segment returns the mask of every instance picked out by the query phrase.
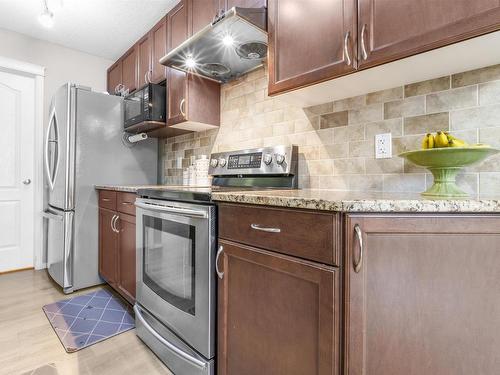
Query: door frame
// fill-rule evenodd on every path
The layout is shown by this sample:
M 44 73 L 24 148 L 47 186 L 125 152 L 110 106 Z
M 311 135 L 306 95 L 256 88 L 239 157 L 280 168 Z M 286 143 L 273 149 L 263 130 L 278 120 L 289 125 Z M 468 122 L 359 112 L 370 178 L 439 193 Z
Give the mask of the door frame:
M 33 226 L 34 230 L 33 235 L 33 242 L 34 246 L 33 253 L 33 264 L 35 269 L 41 269 L 46 267 L 43 256 L 43 219 L 42 215 L 43 207 L 43 158 L 41 157 L 43 148 L 44 112 L 43 108 L 44 98 L 44 89 L 45 67 L 21 61 L 0 56 L 0 71 L 25 76 L 33 79 L 35 88 L 35 115 L 33 128 L 34 136 L 34 166 L 32 179 L 33 183 L 33 195 L 34 207 Z

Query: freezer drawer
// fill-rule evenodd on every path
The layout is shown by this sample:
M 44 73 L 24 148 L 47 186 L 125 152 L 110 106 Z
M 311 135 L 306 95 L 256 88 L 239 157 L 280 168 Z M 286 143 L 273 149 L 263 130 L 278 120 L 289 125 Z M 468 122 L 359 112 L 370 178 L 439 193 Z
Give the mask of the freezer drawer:
M 73 228 L 74 212 L 70 211 L 61 211 L 50 208 L 44 211 L 43 215 L 46 220 L 46 226 L 47 266 L 49 274 L 53 280 L 63 288 L 64 293 L 71 293 L 73 289 L 72 260 L 73 236 Z

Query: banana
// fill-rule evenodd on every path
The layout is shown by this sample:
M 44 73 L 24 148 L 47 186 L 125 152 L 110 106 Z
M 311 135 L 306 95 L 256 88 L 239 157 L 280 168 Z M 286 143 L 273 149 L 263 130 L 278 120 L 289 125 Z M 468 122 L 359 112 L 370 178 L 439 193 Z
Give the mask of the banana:
M 443 133 L 447 136 L 449 145 L 451 147 L 464 147 L 468 146 L 467 142 L 466 142 L 463 140 L 455 137 L 447 132 L 445 132 Z
M 431 134 L 429 133 L 425 135 L 422 141 L 422 149 L 429 149 L 434 147 L 434 136 Z
M 444 132 L 440 131 L 438 131 L 435 137 L 435 147 L 441 148 L 444 147 L 448 147 L 449 145 L 449 141 L 447 136 Z

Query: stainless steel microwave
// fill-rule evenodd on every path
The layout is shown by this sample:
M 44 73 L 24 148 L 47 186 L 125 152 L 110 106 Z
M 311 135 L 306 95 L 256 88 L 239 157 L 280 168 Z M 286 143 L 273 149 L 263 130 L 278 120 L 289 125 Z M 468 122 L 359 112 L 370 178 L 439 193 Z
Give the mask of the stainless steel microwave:
M 160 127 L 165 125 L 166 117 L 166 86 L 150 83 L 125 97 L 124 102 L 124 131 L 133 132 L 149 130 Z

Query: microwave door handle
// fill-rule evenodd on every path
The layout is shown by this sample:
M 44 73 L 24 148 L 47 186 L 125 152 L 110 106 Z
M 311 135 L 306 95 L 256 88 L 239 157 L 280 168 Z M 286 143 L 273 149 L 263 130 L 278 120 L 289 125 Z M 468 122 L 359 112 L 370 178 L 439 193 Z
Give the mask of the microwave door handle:
M 206 369 L 206 363 L 200 360 L 185 352 L 176 346 L 166 340 L 152 328 L 142 315 L 140 308 L 136 305 L 134 305 L 133 308 L 136 318 L 138 318 L 144 326 L 155 338 L 172 351 L 184 359 L 192 363 L 198 367 L 202 369 Z
M 168 206 L 164 206 L 151 204 L 140 202 L 135 202 L 135 206 L 147 210 L 158 211 L 158 212 L 178 214 L 181 215 L 194 217 L 201 218 L 207 218 L 207 214 L 205 211 L 201 211 L 183 208 L 180 208 Z

